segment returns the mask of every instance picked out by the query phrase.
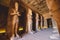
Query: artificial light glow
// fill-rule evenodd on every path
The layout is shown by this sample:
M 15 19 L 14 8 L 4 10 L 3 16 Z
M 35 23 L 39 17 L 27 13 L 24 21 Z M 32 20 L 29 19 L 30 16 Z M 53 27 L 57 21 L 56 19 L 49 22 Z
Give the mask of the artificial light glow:
M 19 31 L 23 30 L 23 27 L 21 27 L 20 26 Z
M 6 30 L 4 29 L 0 29 L 0 33 L 6 33 Z

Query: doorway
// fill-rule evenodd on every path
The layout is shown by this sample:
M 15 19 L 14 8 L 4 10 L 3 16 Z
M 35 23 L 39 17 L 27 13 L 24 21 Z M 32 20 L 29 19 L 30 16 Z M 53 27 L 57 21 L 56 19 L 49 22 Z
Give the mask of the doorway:
M 41 16 L 39 15 L 38 27 L 40 30 L 41 28 Z
M 53 27 L 52 23 L 52 19 L 50 18 L 48 19 L 47 20 L 47 24 L 48 28 L 52 28 Z
M 0 5 L 0 26 L 1 28 L 5 28 L 7 24 L 8 12 L 8 10 L 9 8 L 2 5 Z
M 1 5 L 0 6 L 0 39 L 3 40 L 7 40 L 7 36 L 5 35 L 7 31 L 6 32 L 7 26 L 7 21 L 9 8 L 5 6 Z
M 19 5 L 19 11 L 21 16 L 19 16 L 19 26 L 18 30 L 19 28 L 18 33 L 21 37 L 22 34 L 26 33 L 26 22 L 27 24 L 26 19 L 27 21 L 26 17 L 27 18 L 26 14 L 26 10 L 23 6 Z
M 33 11 L 32 13 L 32 30 L 35 31 L 36 31 L 36 15 Z

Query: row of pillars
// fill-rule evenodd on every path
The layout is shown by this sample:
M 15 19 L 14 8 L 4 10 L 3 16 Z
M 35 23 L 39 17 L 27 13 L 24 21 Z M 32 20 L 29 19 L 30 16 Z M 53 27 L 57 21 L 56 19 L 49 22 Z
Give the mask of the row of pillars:
M 48 7 L 53 16 L 53 17 L 56 21 L 58 26 L 59 35 L 60 33 L 60 14 L 59 16 L 60 13 L 60 9 L 59 11 L 60 7 L 59 3 L 60 1 L 58 0 L 52 0 L 54 1 L 50 0 L 46 0 Z M 27 25 L 26 29 L 28 30 L 25 30 L 29 33 L 32 33 L 32 10 L 28 8 L 27 17 Z M 38 21 L 39 21 L 38 17 L 38 13 L 36 13 L 36 30 L 40 30 L 38 28 Z M 12 26 L 11 24 L 10 26 L 11 22 L 8 22 L 8 26 L 9 25 L 7 30 L 10 30 L 7 32 L 10 33 L 9 32 L 12 33 L 10 31 L 14 31 L 12 30 L 14 29 L 11 30 Z M 41 17 L 41 28 L 42 26 L 42 15 Z M 12 19 L 8 20 L 11 21 L 11 20 Z M 9 34 L 7 34 L 9 35 L 11 34 Z M 9 29 L 9 27 L 10 27 L 10 28 Z
M 26 32 L 31 33 L 32 33 L 33 29 L 32 31 L 32 10 L 29 8 L 27 8 L 27 14 L 26 12 L 27 17 L 27 21 L 26 28 Z M 7 32 L 9 37 L 11 37 L 13 35 L 14 31 L 13 32 L 14 29 L 12 25 L 13 25 L 12 22 L 13 19 L 15 23 L 15 20 L 13 18 L 14 14 L 12 17 L 10 14 L 13 14 L 11 12 L 7 15 L 9 15 L 8 17 L 8 21 Z M 36 31 L 40 31 L 39 28 L 38 24 L 39 18 L 39 14 L 38 13 L 34 13 L 36 14 L 36 19 L 35 17 L 36 21 Z M 40 24 L 42 29 L 42 23 L 43 25 L 42 20 L 42 15 L 41 18 L 41 23 Z M 15 5 L 17 10 L 18 10 L 18 5 L 20 4 L 17 4 Z M 9 11 L 13 11 L 15 10 L 10 10 L 12 9 L 12 7 Z M 16 5 L 17 5 L 17 6 L 16 7 Z M 13 12 L 13 13 L 14 13 L 15 12 Z M 16 14 L 17 14 L 17 13 L 16 12 Z M 16 16 L 16 15 L 15 14 L 15 16 Z
M 28 9 L 27 16 L 27 27 L 28 33 L 32 33 L 33 30 L 32 29 L 33 25 L 32 27 L 32 11 L 29 7 Z M 43 16 L 40 17 L 40 20 L 39 18 L 39 14 L 38 13 L 34 13 L 36 14 L 36 19 L 35 17 L 36 21 L 36 31 L 40 31 L 39 26 L 39 21 L 42 21 L 40 23 L 40 27 L 43 28 L 43 20 L 42 22 Z

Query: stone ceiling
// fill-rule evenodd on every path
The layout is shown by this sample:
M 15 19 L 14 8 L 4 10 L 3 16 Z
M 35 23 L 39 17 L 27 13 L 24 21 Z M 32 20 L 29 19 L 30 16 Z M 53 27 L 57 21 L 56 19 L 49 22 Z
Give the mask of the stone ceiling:
M 46 3 L 46 0 L 21 0 L 28 5 L 28 7 L 29 5 L 31 9 L 33 9 L 39 13 L 40 13 L 40 14 L 49 12 L 49 10 Z
M 20 0 L 23 2 L 27 5 L 29 6 L 27 7 L 29 7 L 35 11 L 41 14 L 43 14 L 49 12 L 49 10 L 46 3 L 46 0 Z M 0 4 L 1 4 L 5 6 L 9 6 L 10 0 L 0 0 Z

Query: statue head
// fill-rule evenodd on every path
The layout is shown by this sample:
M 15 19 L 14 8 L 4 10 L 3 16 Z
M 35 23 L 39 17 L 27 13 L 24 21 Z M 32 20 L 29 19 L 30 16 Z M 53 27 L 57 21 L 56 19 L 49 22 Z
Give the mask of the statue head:
M 15 10 L 18 11 L 18 2 L 15 2 Z

